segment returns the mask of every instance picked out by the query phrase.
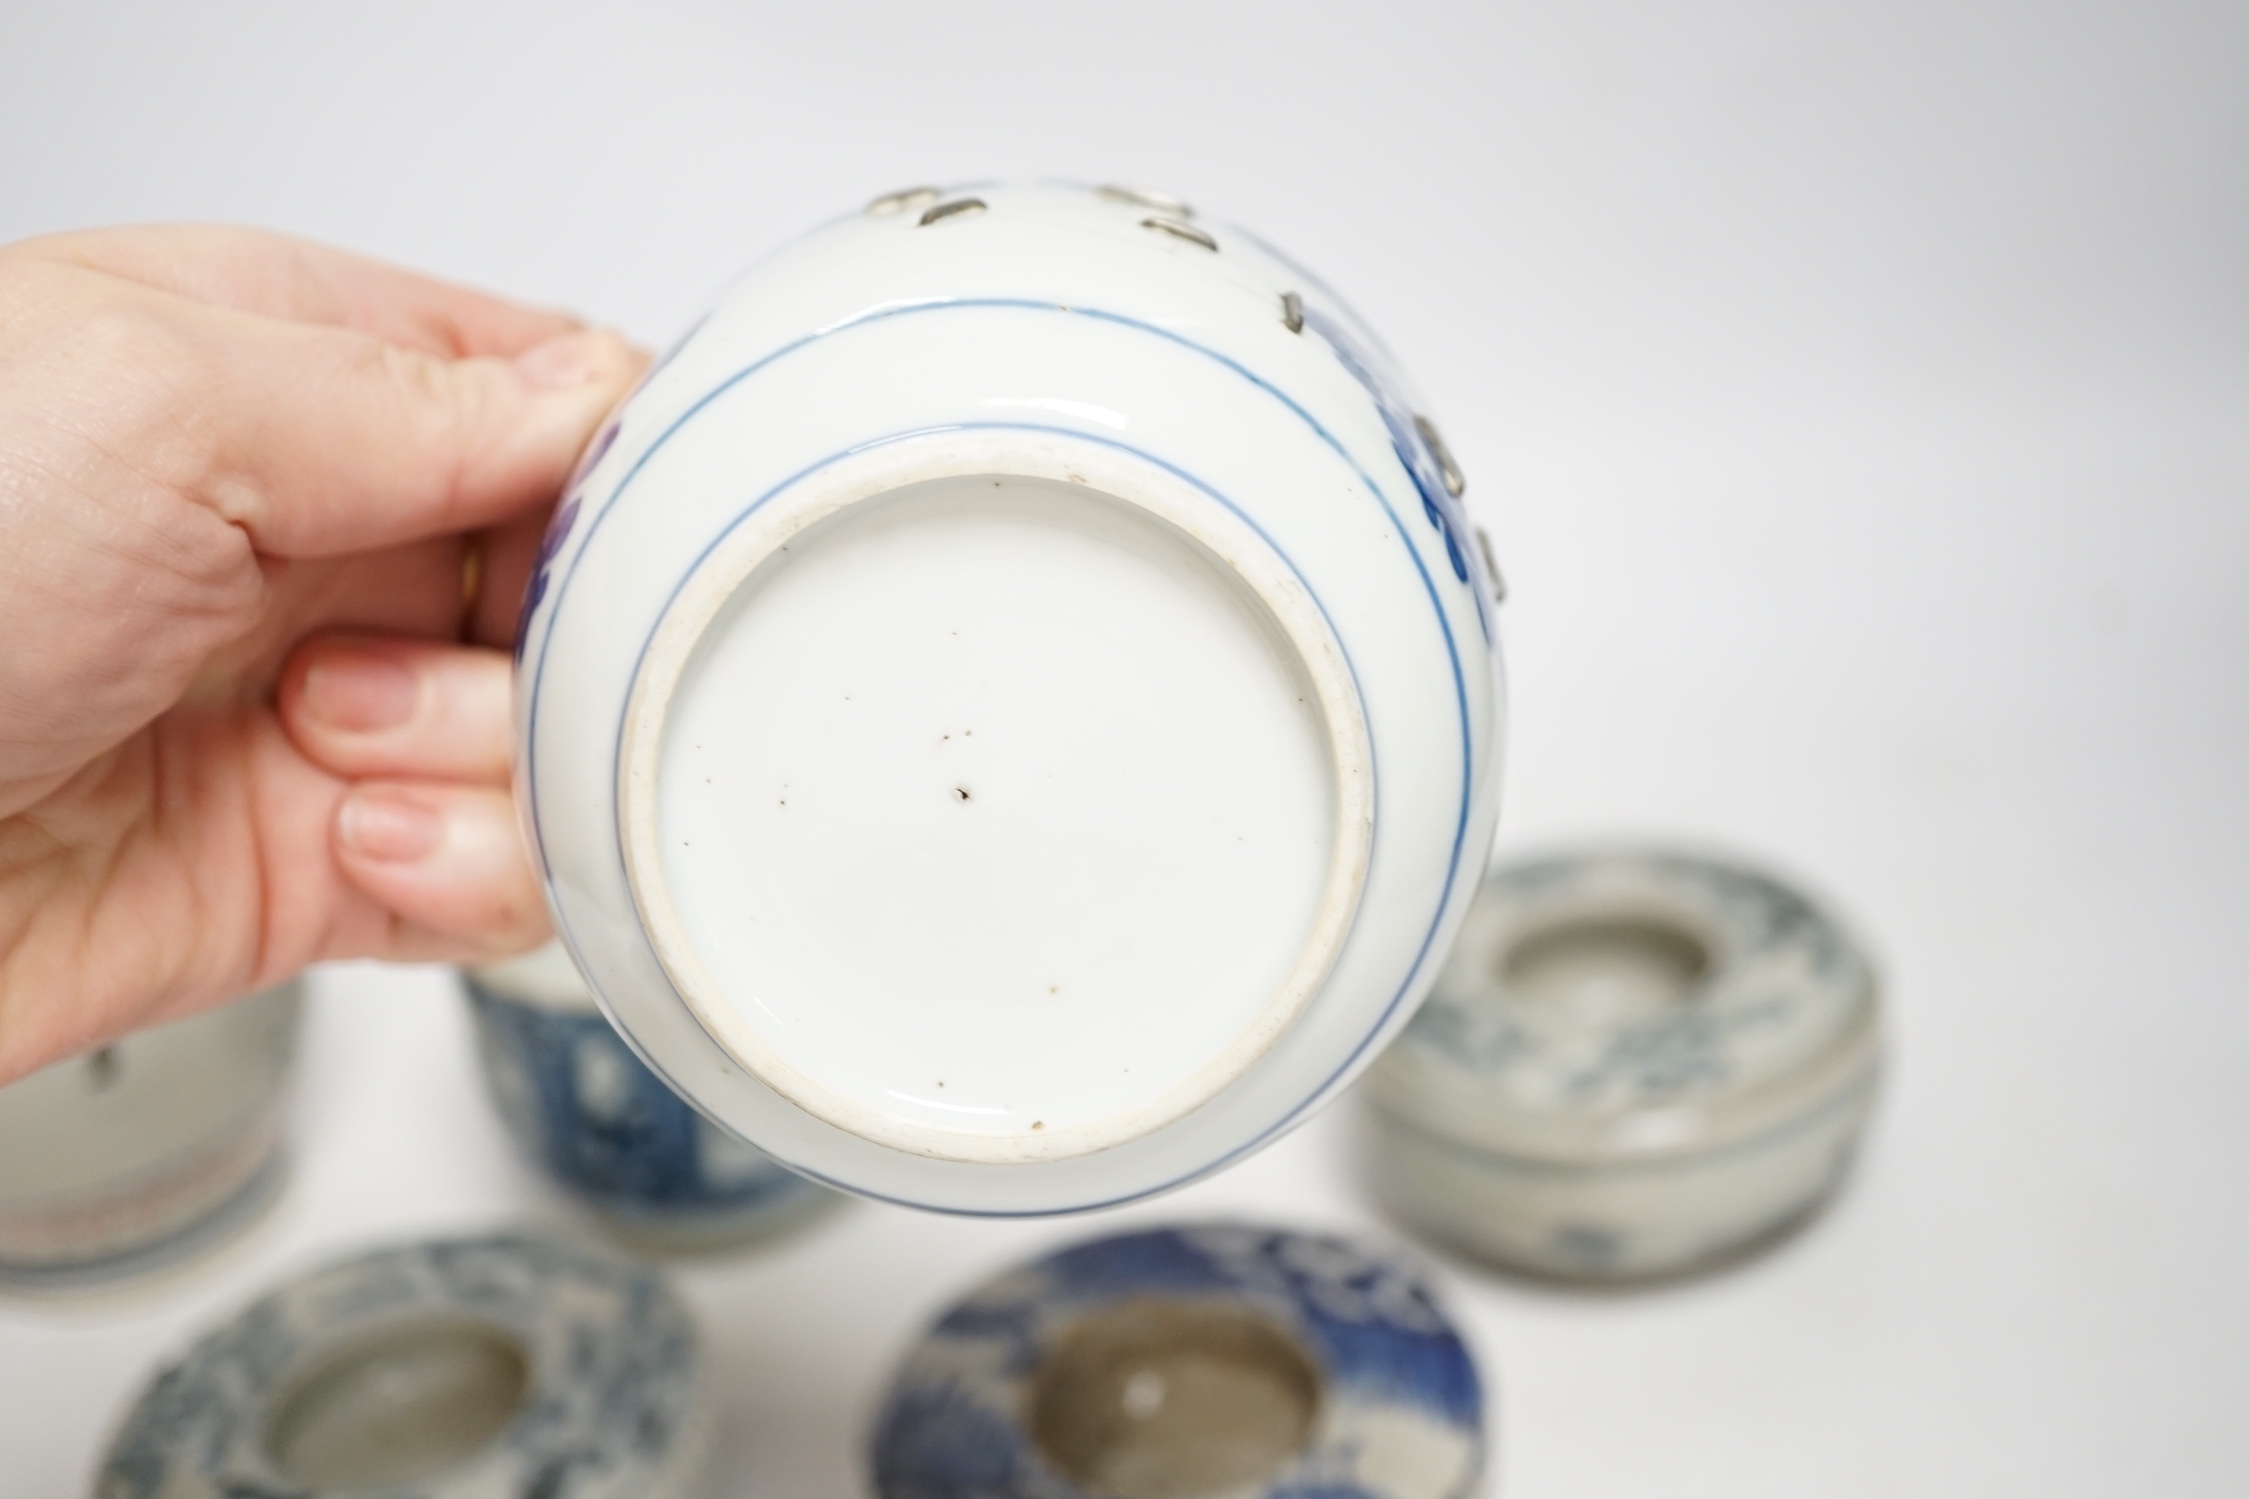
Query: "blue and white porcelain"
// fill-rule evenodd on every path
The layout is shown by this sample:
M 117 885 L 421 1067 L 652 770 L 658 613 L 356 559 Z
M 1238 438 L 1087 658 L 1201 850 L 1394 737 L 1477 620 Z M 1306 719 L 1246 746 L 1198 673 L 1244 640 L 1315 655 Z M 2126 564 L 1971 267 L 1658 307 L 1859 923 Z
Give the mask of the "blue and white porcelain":
M 56 1288 L 141 1274 L 167 1267 L 231 1234 L 276 1198 L 285 1173 L 286 1086 L 293 1067 L 302 1000 L 295 980 L 203 1014 L 130 1035 L 96 1051 L 58 1063 L 0 1089 L 0 1285 L 24 1289 Z
M 652 1268 L 585 1247 L 539 1238 L 501 1236 L 414 1244 L 360 1255 L 284 1284 L 199 1341 L 144 1389 L 107 1455 L 94 1489 L 96 1499 L 299 1499 L 381 1495 L 385 1499 L 682 1499 L 699 1492 L 708 1435 L 695 1331 L 685 1305 Z
M 1373 337 L 1323 284 L 1249 233 L 1151 193 L 1056 185 L 897 193 L 817 231 L 753 267 L 619 409 L 559 509 L 526 600 L 518 681 L 519 789 L 558 927 L 610 1016 L 659 1075 L 740 1136 L 818 1180 L 905 1204 L 986 1215 L 1063 1212 L 1125 1201 L 1182 1184 L 1259 1148 L 1339 1092 L 1412 1014 L 1464 910 L 1492 834 L 1501 717 L 1490 575 L 1458 500 L 1461 473 Z
M 1514 863 L 1489 877 L 1427 1005 L 1364 1082 L 1367 1165 L 1373 1190 L 1401 1219 L 1440 1241 L 1502 1265 L 1569 1279 L 1629 1279 L 1686 1270 L 1739 1250 L 1806 1216 L 1843 1176 L 1874 1100 L 1882 1052 L 1878 988 L 1873 966 L 1836 919 L 1780 879 L 1730 861 L 1663 849 L 1590 849 Z
M 950 1308 L 901 1364 L 877 1422 L 872 1463 L 879 1499 L 1459 1499 L 1472 1490 L 1485 1462 L 1484 1393 L 1471 1355 L 1422 1275 L 1408 1263 L 1343 1239 L 1233 1222 L 1132 1232 L 1077 1245 L 999 1276 Z
M 790 1171 L 697 1113 L 636 1057 L 606 1020 L 560 945 L 552 943 L 525 956 L 463 971 L 481 1058 L 494 1101 L 519 1150 L 550 1180 L 635 1247 L 671 1251 L 715 1249 L 763 1238 L 841 1200 L 836 1194 Z

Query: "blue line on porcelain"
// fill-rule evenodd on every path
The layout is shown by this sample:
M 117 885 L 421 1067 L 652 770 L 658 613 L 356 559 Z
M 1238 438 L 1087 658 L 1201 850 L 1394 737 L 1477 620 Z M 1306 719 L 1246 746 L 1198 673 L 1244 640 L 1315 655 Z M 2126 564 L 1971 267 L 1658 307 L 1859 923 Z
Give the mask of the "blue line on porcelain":
M 1342 460 L 1381 504 L 1423 584 L 1447 650 L 1461 729 L 1460 800 L 1451 856 L 1435 910 L 1404 981 L 1358 1045 L 1305 1100 L 1253 1140 L 1166 1184 L 1112 1200 L 1052 1210 L 1059 1214 L 1115 1206 L 1165 1191 L 1207 1175 L 1250 1153 L 1292 1125 L 1352 1067 L 1387 1024 L 1425 964 L 1458 880 L 1469 819 L 1475 763 L 1472 728 L 1459 650 L 1435 582 L 1389 496 L 1343 444 L 1296 399 L 1228 355 L 1169 330 L 1113 312 L 1020 299 L 923 300 L 873 309 L 833 323 L 779 347 L 725 378 L 670 423 L 632 463 L 588 524 L 588 531 L 557 584 L 546 635 L 550 640 L 562 601 L 595 534 L 648 462 L 681 430 L 722 395 L 766 367 L 832 334 L 891 318 L 930 312 L 979 309 L 1023 310 L 1083 317 L 1153 335 L 1217 362 L 1280 402 Z M 527 637 L 531 614 L 546 593 L 546 575 L 578 515 L 578 495 L 572 495 L 552 528 L 530 585 L 519 634 Z M 535 782 L 538 707 L 547 659 L 543 650 L 529 692 L 525 774 Z M 539 805 L 534 797 L 528 801 L 534 853 L 551 884 Z M 788 1163 L 803 1175 L 879 1200 L 892 1200 Z M 575 956 L 578 946 L 561 911 L 556 912 L 558 932 Z M 970 1212 L 964 1216 L 1020 1217 L 1045 1215 L 1014 1212 Z M 661 1067 L 635 1042 L 633 1051 L 669 1082 Z M 1388 430 L 1390 423 L 1379 398 L 1361 379 Z M 1393 443 L 1393 452 L 1413 481 L 1413 472 Z M 1074 437 L 1093 435 L 1065 429 Z
M 724 393 L 756 373 L 830 335 L 892 318 L 931 312 L 985 309 L 1023 310 L 1083 317 L 1153 335 L 1217 362 L 1280 402 L 1352 469 L 1389 516 L 1429 596 L 1448 651 L 1461 718 L 1463 758 L 1462 803 L 1454 864 L 1465 836 L 1473 755 L 1463 675 L 1456 643 L 1432 577 L 1386 491 L 1328 429 L 1294 398 L 1232 357 L 1165 328 L 1102 309 L 1068 306 L 1025 299 L 972 298 L 913 301 L 874 308 L 822 327 L 756 359 L 713 387 L 663 430 L 621 476 L 606 502 L 590 521 L 587 537 L 565 570 L 547 626 L 550 637 L 561 599 L 598 530 L 647 463 L 687 424 Z M 546 575 L 578 515 L 572 495 L 567 521 L 559 510 L 548 537 L 527 592 L 523 628 L 546 592 Z M 1392 425 L 1380 391 L 1346 359 L 1344 365 L 1373 401 L 1387 432 Z M 534 720 L 546 662 L 543 654 L 532 684 L 530 713 Z M 1411 463 L 1393 441 L 1393 453 L 1419 492 Z M 535 768 L 535 736 L 527 748 L 527 773 Z M 667 361 L 685 347 L 685 339 L 666 357 Z M 1342 348 L 1330 338 L 1330 349 Z

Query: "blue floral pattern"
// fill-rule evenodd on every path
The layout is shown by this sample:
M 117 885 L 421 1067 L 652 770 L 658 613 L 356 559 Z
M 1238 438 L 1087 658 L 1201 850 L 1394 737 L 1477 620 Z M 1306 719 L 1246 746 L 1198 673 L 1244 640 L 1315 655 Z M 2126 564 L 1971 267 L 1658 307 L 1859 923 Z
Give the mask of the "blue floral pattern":
M 1022 1426 L 1026 1387 L 1057 1340 L 1081 1318 L 1127 1300 L 1151 1296 L 1179 1302 L 1220 1301 L 1255 1311 L 1291 1331 L 1316 1362 L 1323 1385 L 1321 1421 L 1309 1448 L 1267 1483 L 1262 1499 L 1451 1499 L 1470 1491 L 1483 1462 L 1483 1391 L 1473 1360 L 1422 1276 L 1409 1264 L 1342 1239 L 1231 1222 L 1130 1233 L 1080 1244 L 998 1277 L 948 1311 L 901 1367 L 879 1419 L 873 1443 L 877 1491 L 887 1499 L 1095 1499 L 1048 1460 Z
M 542 535 L 520 609 L 513 646 L 514 657 L 519 666 L 523 658 L 532 616 L 549 591 L 553 564 L 569 538 L 582 511 L 586 480 L 611 450 L 619 435 L 623 419 L 621 405 L 618 414 L 611 415 L 581 454 L 563 491 L 565 497 L 558 505 Z
M 1749 1086 L 1830 1044 L 1872 1004 L 1873 980 L 1866 961 L 1835 923 L 1795 891 L 1757 872 L 1685 854 L 1617 853 L 1538 859 L 1502 869 L 1487 879 L 1460 948 L 1400 1041 L 1399 1056 L 1432 1073 L 1447 1073 L 1551 1108 L 1603 1115 L 1703 1098 Z M 1563 1021 L 1541 1004 L 1494 980 L 1498 955 L 1484 950 L 1478 931 L 1525 933 L 1558 918 L 1572 919 L 1612 909 L 1629 913 L 1673 909 L 1682 925 L 1707 932 L 1718 950 L 1713 970 L 1696 983 L 1691 1002 L 1597 1029 Z
M 147 1387 L 115 1441 L 95 1486 L 96 1499 L 316 1499 L 321 1492 L 277 1471 L 265 1441 L 277 1403 L 329 1353 L 397 1328 L 464 1322 L 500 1330 L 518 1343 L 530 1368 L 531 1390 L 509 1423 L 483 1447 L 431 1479 L 381 1488 L 382 1499 L 440 1499 L 462 1493 L 462 1474 L 475 1475 L 473 1491 L 535 1499 L 654 1499 L 671 1494 L 694 1455 L 699 1354 L 685 1305 L 652 1270 L 551 1240 L 503 1236 L 390 1248 L 330 1266 L 274 1291 L 189 1350 Z
M 1441 537 L 1454 578 L 1470 588 L 1486 639 L 1491 639 L 1492 623 L 1489 614 L 1492 585 L 1481 564 L 1481 555 L 1472 542 L 1472 526 L 1462 505 L 1445 483 L 1443 466 L 1423 430 L 1423 420 L 1414 411 L 1382 358 L 1355 339 L 1343 322 L 1307 302 L 1303 310 L 1304 326 L 1327 342 L 1342 365 L 1369 394 L 1390 437 L 1392 448 L 1420 496 L 1424 516 Z
M 469 979 L 468 985 L 486 1071 L 500 1109 L 517 1144 L 555 1181 L 599 1212 L 641 1229 L 731 1226 L 748 1235 L 833 1199 L 831 1191 L 798 1175 L 704 1118 L 639 1060 L 600 1013 L 563 1010 L 511 1000 Z

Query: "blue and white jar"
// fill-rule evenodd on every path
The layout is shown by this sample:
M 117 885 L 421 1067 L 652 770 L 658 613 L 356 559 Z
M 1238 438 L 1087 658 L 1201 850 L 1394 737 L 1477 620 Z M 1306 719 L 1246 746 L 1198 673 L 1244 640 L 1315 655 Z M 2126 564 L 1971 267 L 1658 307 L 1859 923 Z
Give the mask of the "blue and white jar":
M 300 981 L 294 980 L 203 1014 L 132 1034 L 86 1055 L 57 1063 L 0 1089 L 0 1283 L 35 1289 L 106 1280 L 159 1270 L 227 1237 L 275 1199 L 285 1175 L 286 1087 L 294 1062 L 302 1004 Z
M 558 929 L 613 1020 L 665 1080 L 743 1138 L 823 1182 L 901 1204 L 987 1216 L 1069 1212 L 1134 1200 L 1223 1169 L 1333 1100 L 1414 1012 L 1471 896 L 1495 823 L 1502 716 L 1492 577 L 1462 505 L 1463 474 L 1374 334 L 1319 280 L 1245 229 L 1144 191 L 1027 183 L 888 194 L 755 264 L 619 409 L 560 506 L 526 597 L 518 677 L 519 787 Z
M 1688 1270 L 1748 1247 L 1810 1214 L 1842 1179 L 1874 1100 L 1882 1050 L 1878 992 L 1873 966 L 1835 918 L 1779 879 L 1732 862 L 1672 850 L 1592 849 L 1517 862 L 1489 876 L 1427 1005 L 1364 1082 L 1366 1163 L 1373 1192 L 1403 1221 L 1439 1241 L 1504 1266 L 1570 1279 L 1621 1280 Z
M 368 1499 L 688 1499 L 699 1494 L 708 1439 L 695 1330 L 685 1304 L 653 1269 L 588 1247 L 547 1239 L 501 1236 L 406 1245 L 359 1255 L 283 1285 L 198 1342 L 145 1388 L 108 1453 L 95 1486 L 96 1499 Z
M 873 1435 L 873 1470 L 880 1499 L 1459 1499 L 1472 1490 L 1485 1461 L 1484 1392 L 1470 1353 L 1420 1273 L 1407 1263 L 1340 1238 L 1230 1223 L 1131 1232 L 1074 1246 L 999 1276 L 950 1308 L 901 1364 Z
M 560 944 L 551 943 L 529 955 L 464 971 L 481 1061 L 495 1102 L 520 1152 L 552 1182 L 625 1241 L 643 1249 L 690 1252 L 747 1243 L 781 1231 L 842 1200 L 836 1194 L 796 1174 L 700 1115 L 642 1063 L 603 1017 Z

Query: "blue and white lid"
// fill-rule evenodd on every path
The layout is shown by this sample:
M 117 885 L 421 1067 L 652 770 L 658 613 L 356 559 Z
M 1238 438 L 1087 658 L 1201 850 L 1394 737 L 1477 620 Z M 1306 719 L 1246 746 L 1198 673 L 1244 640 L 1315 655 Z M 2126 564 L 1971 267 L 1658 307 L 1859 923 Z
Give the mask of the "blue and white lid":
M 409 1499 L 682 1499 L 694 1490 L 707 1438 L 695 1331 L 688 1309 L 660 1274 L 643 1264 L 557 1238 L 502 1235 L 401 1245 L 351 1257 L 281 1285 L 203 1338 L 150 1382 L 125 1420 L 94 1486 L 98 1499 L 309 1499 L 348 1495 Z
M 1137 1231 L 1076 1245 L 996 1277 L 950 1308 L 902 1363 L 877 1424 L 872 1462 L 881 1499 L 1157 1499 L 1226 1495 L 1332 1499 L 1453 1499 L 1470 1491 L 1485 1461 L 1484 1390 L 1471 1355 L 1422 1274 L 1408 1262 L 1340 1238 L 1233 1222 Z
M 1513 862 L 1487 877 L 1426 1005 L 1366 1080 L 1370 1101 L 1399 1121 L 1462 1144 L 1531 1158 L 1576 1161 L 1714 1148 L 1783 1126 L 1870 1082 L 1880 1050 L 1878 985 L 1872 963 L 1838 919 L 1790 884 L 1733 860 L 1675 849 L 1587 848 Z

